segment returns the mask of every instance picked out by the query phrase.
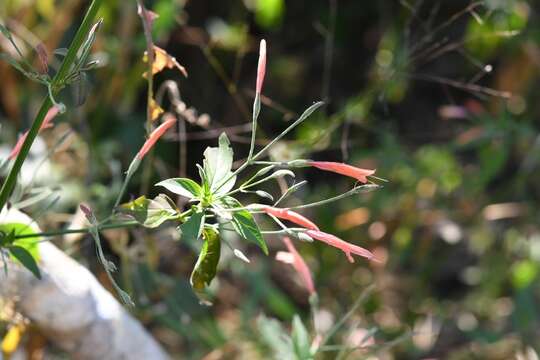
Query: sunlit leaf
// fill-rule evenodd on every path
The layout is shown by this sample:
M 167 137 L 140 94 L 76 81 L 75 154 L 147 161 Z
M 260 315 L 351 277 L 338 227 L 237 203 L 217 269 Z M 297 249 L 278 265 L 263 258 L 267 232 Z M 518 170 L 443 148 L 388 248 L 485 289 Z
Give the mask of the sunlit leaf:
M 236 177 L 231 178 L 231 171 L 233 160 L 233 151 L 230 145 L 230 141 L 224 132 L 219 136 L 219 147 L 209 147 L 205 150 L 203 163 L 204 171 L 211 192 L 215 191 L 218 195 L 227 193 L 235 184 Z
M 14 238 L 17 236 L 27 236 L 32 235 L 36 233 L 32 226 L 28 224 L 20 223 L 7 223 L 3 224 L 0 224 L 0 232 L 7 234 L 8 238 L 11 238 L 10 243 L 11 245 L 21 247 L 27 250 L 36 261 L 39 261 L 39 257 L 38 244 L 41 239 L 40 237 L 28 237 L 17 239 Z
M 155 199 L 147 199 L 144 195 L 130 202 L 120 206 L 119 211 L 132 217 L 142 225 L 148 228 L 154 228 L 159 226 L 168 220 L 176 218 L 178 214 L 178 210 L 174 204 L 174 202 L 164 194 L 160 194 Z
M 251 213 L 246 210 L 240 210 L 232 212 L 232 223 L 235 230 L 241 237 L 258 245 L 267 256 L 268 254 L 268 249 L 260 230 Z M 239 208 L 243 207 L 239 201 L 231 197 L 226 197 L 221 200 L 225 208 Z
M 201 197 L 203 193 L 201 186 L 192 180 L 185 178 L 172 178 L 160 182 L 155 185 L 160 186 L 165 188 L 170 191 L 176 194 L 192 199 Z

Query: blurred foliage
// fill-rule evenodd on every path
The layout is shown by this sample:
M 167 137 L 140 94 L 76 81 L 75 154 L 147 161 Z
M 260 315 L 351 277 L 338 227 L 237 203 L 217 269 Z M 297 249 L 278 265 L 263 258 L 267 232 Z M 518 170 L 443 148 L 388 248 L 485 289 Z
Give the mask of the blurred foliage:
M 538 224 L 540 188 L 540 108 L 537 100 L 540 57 L 538 2 L 521 0 L 451 1 L 356 1 L 318 0 L 307 3 L 277 0 L 212 1 L 158 0 L 145 3 L 160 15 L 155 25 L 155 41 L 187 68 L 189 79 L 169 69 L 156 76 L 156 90 L 169 78 L 179 85 L 182 110 L 164 96 L 161 104 L 164 109 L 177 112 L 186 120 L 186 134 L 176 134 L 160 145 L 129 191 L 134 197 L 158 195 L 155 182 L 173 176 L 197 177 L 196 163 L 201 161 L 203 148 L 214 143 L 222 127 L 227 129 L 237 155 L 247 151 L 249 124 L 259 38 L 268 40 L 269 58 L 260 126 L 264 139 L 280 131 L 306 106 L 328 95 L 325 111 L 310 120 L 271 153 L 275 160 L 301 156 L 377 168 L 377 175 L 389 180 L 383 190 L 347 199 L 306 214 L 323 228 L 375 252 L 384 264 L 350 263 L 334 249 L 316 244 L 298 245 L 314 275 L 320 301 L 313 314 L 306 293 L 291 268 L 262 255 L 254 245 L 248 247 L 232 234 L 227 241 L 249 256 L 250 265 L 240 261 L 224 245 L 218 275 L 210 287 L 214 306 L 200 306 L 187 280 L 196 258 L 197 244 L 177 242 L 177 231 L 166 226 L 151 230 L 113 230 L 103 233 L 107 252 L 120 266 L 123 286 L 134 296 L 134 313 L 175 358 L 282 358 L 306 349 L 294 346 L 314 340 L 313 320 L 320 335 L 326 333 L 350 309 L 366 287 L 373 283 L 376 288 L 332 338 L 342 358 L 362 358 L 368 350 L 345 352 L 345 347 L 362 348 L 362 337 L 373 328 L 381 359 L 443 358 L 448 359 L 534 359 L 534 349 L 540 348 L 540 228 Z M 28 200 L 31 184 L 54 188 L 50 195 L 25 207 L 45 230 L 82 222 L 76 208 L 81 201 L 91 202 L 97 214 L 109 210 L 121 185 L 122 171 L 143 142 L 146 89 L 143 77 L 145 41 L 134 1 L 107 1 L 100 14 L 105 20 L 94 49 L 103 66 L 89 74 L 86 104 L 76 108 L 73 96 L 66 91 L 62 99 L 70 109 L 34 147 L 18 194 Z M 70 41 L 83 12 L 85 1 L 8 0 L 0 2 L 0 19 L 20 38 L 29 61 L 37 61 L 34 48 L 42 41 L 50 53 Z M 0 63 L 1 154 L 6 154 L 33 117 L 45 90 L 24 78 L 5 63 Z M 309 182 L 284 205 L 296 205 L 348 190 L 351 184 L 344 179 L 306 169 L 303 175 Z M 107 284 L 89 236 L 67 236 L 55 240 L 89 267 Z M 282 247 L 278 238 L 267 237 L 271 256 Z M 336 352 L 329 349 L 316 357 L 336 359 Z M 176 140 L 187 138 L 187 157 Z M 0 38 L 1 51 L 10 51 L 9 45 Z M 51 205 L 50 199 L 60 190 L 62 196 Z M 411 330 L 411 337 L 399 338 Z

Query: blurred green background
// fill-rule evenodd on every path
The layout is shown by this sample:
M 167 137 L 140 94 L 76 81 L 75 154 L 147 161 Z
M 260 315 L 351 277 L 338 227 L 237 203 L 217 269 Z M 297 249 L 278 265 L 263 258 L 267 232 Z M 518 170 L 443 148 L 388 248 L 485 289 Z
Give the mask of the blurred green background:
M 353 265 L 338 250 L 318 244 L 297 245 L 312 270 L 320 300 L 315 316 L 322 331 L 342 317 L 370 284 L 376 288 L 333 339 L 332 343 L 355 347 L 364 329 L 377 329 L 374 341 L 382 346 L 404 334 L 410 334 L 373 356 L 383 359 L 511 359 L 540 347 L 540 228 L 538 224 L 540 187 L 540 109 L 539 104 L 540 30 L 538 2 L 518 0 L 455 1 L 251 0 L 158 0 L 145 3 L 160 16 L 154 27 L 154 40 L 188 69 L 188 79 L 173 69 L 156 75 L 156 92 L 169 79 L 178 85 L 186 131 L 167 136 L 128 191 L 135 196 L 158 193 L 152 184 L 163 178 L 186 174 L 195 179 L 204 148 L 215 143 L 222 127 L 228 131 L 238 160 L 247 154 L 259 39 L 268 40 L 268 64 L 260 126 L 260 142 L 273 138 L 314 101 L 325 100 L 327 105 L 271 152 L 274 159 L 304 158 L 345 162 L 377 170 L 377 175 L 390 181 L 380 190 L 341 201 L 305 213 L 327 231 L 368 248 L 384 260 L 381 266 L 358 259 Z M 244 264 L 226 252 L 212 289 L 216 299 L 210 308 L 199 305 L 187 281 L 196 257 L 189 244 L 177 243 L 174 227 L 165 226 L 155 231 L 125 230 L 106 233 L 108 253 L 120 265 L 122 285 L 133 294 L 137 307 L 132 311 L 176 359 L 272 358 L 271 335 L 290 328 L 294 313 L 312 330 L 308 295 L 292 269 L 272 258 L 283 246 L 278 238 L 267 237 L 272 256 L 266 257 L 256 248 L 244 245 L 252 264 Z M 56 149 L 37 181 L 62 192 L 61 200 L 45 212 L 40 202 L 27 208 L 45 230 L 64 226 L 82 200 L 105 212 L 113 205 L 125 169 L 143 141 L 146 101 L 143 55 L 146 45 L 134 1 L 106 1 L 99 15 L 105 20 L 93 50 L 104 66 L 91 72 L 84 86 L 86 102 L 75 108 L 77 97 L 68 91 L 61 98 L 70 108 L 41 142 Z M 0 4 L 0 20 L 25 42 L 28 59 L 35 59 L 34 46 L 42 41 L 50 53 L 68 44 L 88 2 L 71 0 L 3 0 Z M 0 112 L 2 148 L 10 150 L 17 133 L 28 127 L 46 91 L 23 77 L 5 63 L 0 63 Z M 289 204 L 315 201 L 350 189 L 350 180 L 307 169 L 297 176 L 310 182 Z M 54 240 L 105 280 L 89 237 Z M 317 357 L 333 359 L 337 353 L 329 350 Z M 348 358 L 364 358 L 365 352 L 355 350 Z M 166 95 L 161 106 L 175 110 Z M 59 145 L 58 138 L 71 128 L 68 137 Z M 0 45 L 5 52 L 9 47 L 2 37 Z

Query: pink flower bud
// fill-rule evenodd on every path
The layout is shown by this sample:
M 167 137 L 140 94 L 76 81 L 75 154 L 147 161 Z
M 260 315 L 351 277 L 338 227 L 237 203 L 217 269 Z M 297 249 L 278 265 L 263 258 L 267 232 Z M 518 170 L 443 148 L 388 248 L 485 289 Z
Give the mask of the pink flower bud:
M 310 270 L 304 260 L 298 252 L 289 237 L 284 237 L 283 240 L 288 250 L 288 254 L 292 255 L 292 262 L 289 262 L 299 274 L 307 289 L 310 295 L 316 292 Z M 277 260 L 283 259 L 283 256 L 279 256 Z
M 263 38 L 260 43 L 260 48 L 259 55 L 257 72 L 256 89 L 256 93 L 260 95 L 262 88 L 265 76 L 266 66 L 266 42 Z
M 146 141 L 141 148 L 136 156 L 137 160 L 141 160 L 155 144 L 162 135 L 170 128 L 175 124 L 177 119 L 169 114 L 165 116 L 166 120 L 152 132 Z
M 365 169 L 359 168 L 343 163 L 331 162 L 309 161 L 308 164 L 319 169 L 333 172 L 354 178 L 363 183 L 368 183 L 367 176 L 372 176 L 375 172 L 375 170 Z
M 318 226 L 310 220 L 302 215 L 288 209 L 279 208 L 263 205 L 259 209 L 266 213 L 274 216 L 278 218 L 290 221 L 303 227 L 308 229 L 315 230 L 319 230 Z
M 40 127 L 39 132 L 43 131 L 43 130 L 51 128 L 55 125 L 50 122 L 57 116 L 60 110 L 59 106 L 52 106 L 48 111 Z M 25 140 L 28 135 L 28 131 L 26 131 L 18 140 L 15 146 L 12 150 L 8 157 L 8 159 L 12 160 L 16 158 L 19 154 Z
M 313 238 L 318 240 L 324 242 L 329 245 L 337 248 L 344 252 L 349 262 L 354 263 L 354 260 L 351 254 L 353 254 L 377 261 L 374 257 L 374 254 L 367 250 L 361 247 L 348 243 L 337 237 L 333 235 L 325 233 L 321 231 L 313 230 L 309 230 L 305 232 Z

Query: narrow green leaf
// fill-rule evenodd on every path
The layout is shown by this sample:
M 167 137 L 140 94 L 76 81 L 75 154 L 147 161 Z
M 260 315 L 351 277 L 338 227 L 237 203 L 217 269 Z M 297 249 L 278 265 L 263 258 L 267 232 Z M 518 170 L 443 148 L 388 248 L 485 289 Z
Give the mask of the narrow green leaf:
M 37 261 L 29 251 L 23 247 L 19 246 L 9 246 L 8 249 L 11 255 L 16 259 L 26 268 L 33 273 L 36 278 L 41 279 L 40 271 L 37 265 Z
M 232 223 L 235 230 L 240 236 L 258 245 L 267 256 L 268 254 L 268 249 L 260 230 L 251 213 L 247 210 L 241 210 L 232 212 Z M 222 204 L 227 208 L 238 208 L 243 207 L 241 203 L 234 198 L 229 196 L 222 199 Z
M 288 331 L 282 326 L 281 322 L 275 319 L 269 318 L 263 315 L 259 315 L 256 322 L 258 330 L 261 335 L 261 341 L 265 343 L 272 350 L 275 359 L 295 359 L 294 348 L 293 350 L 292 340 L 289 336 Z
M 203 211 L 197 212 L 191 215 L 192 216 L 181 225 L 179 227 L 180 232 L 181 240 L 188 242 L 193 242 L 197 240 L 201 235 L 204 227 L 205 217 Z
M 189 198 L 189 199 L 200 198 L 203 193 L 201 186 L 194 181 L 190 179 L 184 178 L 172 178 L 160 182 L 155 185 L 160 186 L 165 188 L 170 191 L 176 194 Z
M 203 235 L 204 242 L 199 255 L 198 260 L 194 268 L 190 278 L 190 282 L 193 288 L 198 292 L 204 290 L 210 283 L 216 275 L 221 251 L 221 244 L 218 232 L 210 228 L 208 228 L 203 231 L 204 237 Z
M 292 338 L 294 350 L 297 358 L 303 360 L 313 359 L 310 348 L 311 347 L 311 343 L 307 329 L 298 315 L 295 315 L 293 319 L 292 328 Z

